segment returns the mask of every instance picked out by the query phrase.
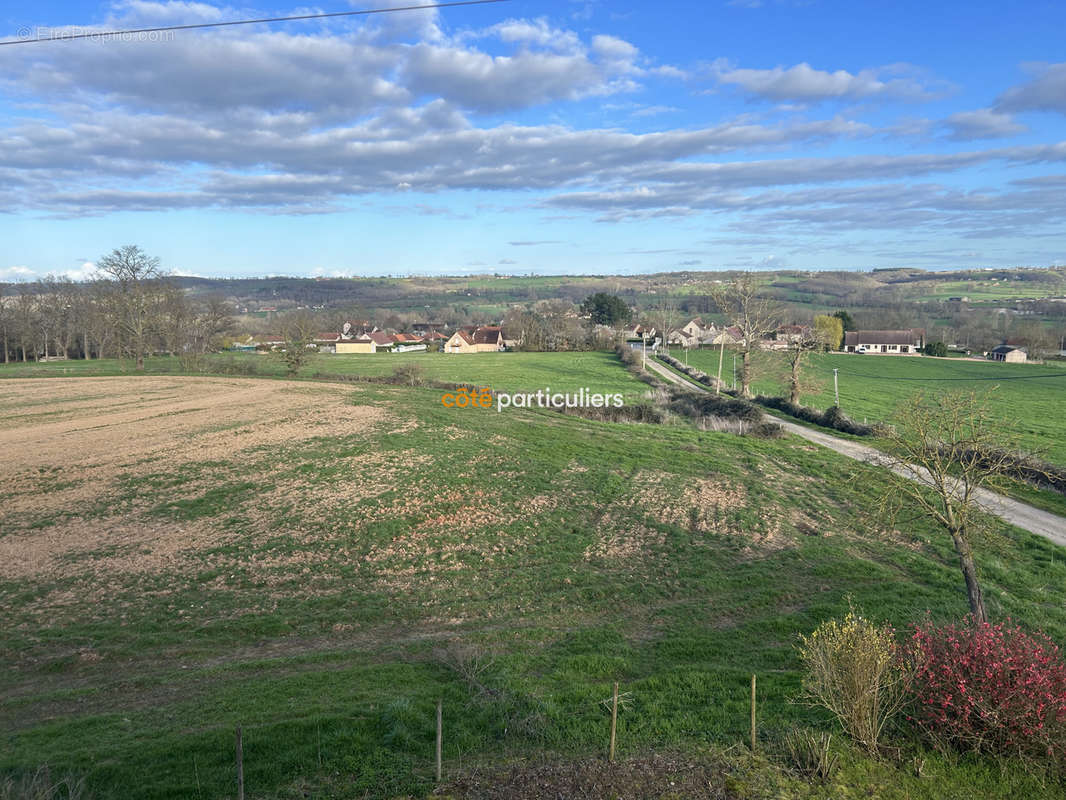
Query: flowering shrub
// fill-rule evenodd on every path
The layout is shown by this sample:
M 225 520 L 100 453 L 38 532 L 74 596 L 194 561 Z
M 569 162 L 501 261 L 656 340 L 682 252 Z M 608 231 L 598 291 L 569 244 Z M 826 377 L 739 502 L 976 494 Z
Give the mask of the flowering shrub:
M 969 621 L 937 627 L 929 623 L 915 626 L 908 646 L 917 663 L 913 693 L 913 707 L 907 716 L 938 746 L 1033 759 L 1059 766 L 1066 765 L 1066 666 L 1059 648 L 1043 633 L 1029 634 L 1011 623 L 994 625 Z
M 901 655 L 892 627 L 876 625 L 852 610 L 841 620 L 829 620 L 823 623 L 809 636 L 801 636 L 800 655 L 805 668 L 803 687 L 810 702 L 828 709 L 836 716 L 846 733 L 869 751 L 876 752 L 878 740 L 886 724 L 900 708 L 906 696 L 909 670 Z

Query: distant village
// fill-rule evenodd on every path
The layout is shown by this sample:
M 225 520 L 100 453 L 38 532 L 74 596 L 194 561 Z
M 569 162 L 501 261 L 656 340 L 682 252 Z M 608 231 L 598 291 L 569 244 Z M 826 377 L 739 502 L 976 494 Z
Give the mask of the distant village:
M 406 333 L 380 329 L 368 320 L 345 322 L 340 331 L 318 333 L 306 344 L 321 353 L 346 354 L 433 352 L 464 354 L 523 350 L 524 341 L 520 335 L 508 338 L 503 325 L 464 325 L 450 332 L 442 325 L 434 323 L 414 323 Z M 747 345 L 743 331 L 735 326 L 718 326 L 695 317 L 679 327 L 669 329 L 665 335 L 652 325 L 634 324 L 616 328 L 603 325 L 596 326 L 604 337 L 623 342 L 630 348 L 654 352 L 671 347 L 694 349 L 706 347 L 742 347 Z M 924 329 L 913 328 L 897 330 L 854 330 L 844 332 L 839 348 L 827 348 L 847 353 L 877 355 L 909 355 L 930 354 Z M 816 337 L 812 326 L 791 324 L 780 326 L 752 343 L 764 351 L 786 350 Z M 237 338 L 232 349 L 240 351 L 266 351 L 284 349 L 289 341 L 280 334 L 249 335 Z M 1009 341 L 976 356 L 988 360 L 1015 363 L 1027 362 L 1028 356 L 1025 346 Z

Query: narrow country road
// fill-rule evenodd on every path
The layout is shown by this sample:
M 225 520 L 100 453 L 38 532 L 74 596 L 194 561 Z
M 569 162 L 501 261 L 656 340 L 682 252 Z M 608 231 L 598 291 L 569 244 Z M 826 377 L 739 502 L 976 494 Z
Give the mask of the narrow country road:
M 1066 546 L 1066 519 L 1057 515 L 985 489 L 979 489 L 976 494 L 978 504 L 986 511 L 999 517 L 1010 524 L 1044 537 L 1060 546 Z M 888 463 L 883 453 L 874 448 L 841 438 L 775 417 L 770 417 L 787 431 L 853 459 L 891 469 L 904 477 L 914 478 L 918 468 L 894 467 Z M 665 380 L 701 392 L 709 391 L 706 387 L 679 375 L 653 359 L 647 359 L 646 366 Z

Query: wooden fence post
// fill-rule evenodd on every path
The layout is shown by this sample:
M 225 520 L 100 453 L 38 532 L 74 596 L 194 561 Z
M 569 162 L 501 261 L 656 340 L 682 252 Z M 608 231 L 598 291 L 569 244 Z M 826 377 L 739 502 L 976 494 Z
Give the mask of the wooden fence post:
M 609 755 L 609 762 L 614 763 L 616 739 L 616 730 L 618 703 L 618 693 L 619 683 L 615 682 L 613 688 L 613 695 L 611 719 Z
M 751 680 L 751 700 L 750 707 L 751 745 L 751 749 L 753 753 L 756 751 L 756 675 L 752 673 Z
M 236 728 L 236 758 L 237 780 L 237 796 L 238 800 L 245 800 L 243 762 L 242 728 L 239 724 Z
M 439 699 L 437 704 L 436 717 L 436 782 L 439 784 L 442 778 L 442 699 Z

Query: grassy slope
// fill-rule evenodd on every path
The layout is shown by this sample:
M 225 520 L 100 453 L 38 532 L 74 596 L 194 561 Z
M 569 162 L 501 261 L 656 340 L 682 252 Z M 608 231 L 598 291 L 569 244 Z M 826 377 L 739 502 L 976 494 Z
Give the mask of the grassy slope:
M 303 377 L 318 373 L 376 377 L 389 376 L 401 365 L 418 364 L 427 380 L 485 385 L 500 391 L 535 391 L 550 387 L 554 391 L 575 392 L 583 386 L 602 393 L 621 393 L 632 399 L 639 398 L 648 387 L 620 368 L 617 356 L 609 352 L 539 353 L 508 352 L 504 353 L 452 354 L 414 352 L 395 354 L 324 354 L 315 358 L 302 372 Z M 75 361 L 0 365 L 0 377 L 35 377 L 133 374 L 132 363 L 109 359 L 88 361 Z M 244 365 L 260 374 L 279 376 L 284 375 L 284 367 L 279 360 L 264 355 L 248 354 L 219 354 L 208 360 L 208 369 L 220 371 Z M 155 373 L 178 371 L 177 359 L 154 358 L 147 361 L 147 371 Z
M 3 752 L 0 767 L 42 763 L 87 773 L 99 797 L 221 797 L 232 789 L 232 728 L 245 725 L 246 776 L 255 797 L 297 797 L 307 785 L 343 786 L 342 797 L 428 791 L 434 703 L 445 698 L 448 770 L 474 759 L 533 751 L 591 752 L 603 745 L 607 719 L 600 702 L 616 679 L 633 698 L 618 722 L 623 753 L 651 747 L 733 743 L 745 737 L 748 675 L 760 674 L 762 732 L 773 742 L 792 724 L 825 725 L 820 716 L 788 701 L 798 687 L 794 637 L 846 608 L 846 597 L 899 626 L 923 614 L 953 618 L 966 610 L 954 558 L 940 537 L 920 523 L 884 532 L 875 515 L 879 473 L 795 439 L 765 442 L 677 427 L 616 426 L 540 412 L 495 413 L 444 409 L 433 391 L 370 385 L 352 399 L 402 410 L 418 427 L 385 425 L 373 432 L 257 450 L 117 484 L 74 513 L 86 519 L 131 507 L 130 517 L 172 520 L 177 526 L 205 518 L 237 535 L 237 541 L 205 552 L 196 571 L 122 577 L 99 603 L 40 609 L 50 591 L 86 589 L 71 575 L 58 574 L 49 582 L 0 582 L 0 600 L 8 615 L 0 634 Z M 1032 536 L 1007 529 L 1004 546 L 982 562 L 992 612 L 1046 627 L 1061 642 L 1066 636 L 1066 553 Z M 936 764 L 931 780 L 852 757 L 835 797 L 880 784 L 880 797 L 999 797 L 1016 778 L 982 766 Z M 498 654 L 480 680 L 505 696 L 488 702 L 435 660 L 433 649 L 454 638 L 480 643 Z M 359 499 L 364 459 L 403 465 L 403 479 L 379 496 Z M 0 530 L 48 528 L 65 511 L 0 517 Z M 699 482 L 727 498 L 717 507 L 685 495 L 685 488 Z M 323 505 L 313 498 L 338 486 L 349 487 Z M 1044 797 L 1066 797 L 1058 787 L 1047 787 Z
M 822 381 L 823 389 L 818 395 L 801 398 L 804 404 L 824 409 L 833 403 L 833 368 L 839 369 L 840 405 L 848 415 L 859 420 L 877 421 L 890 419 L 897 406 L 919 389 L 929 393 L 959 390 L 987 391 L 990 404 L 997 416 L 1013 422 L 1019 446 L 1045 452 L 1045 459 L 1066 466 L 1066 428 L 1061 423 L 1061 413 L 1066 396 L 1066 368 L 1062 365 L 1007 364 L 954 359 L 826 354 L 811 356 L 806 372 Z M 707 349 L 689 353 L 689 364 L 714 374 L 717 369 L 718 352 Z M 769 394 L 783 394 L 783 383 L 771 381 L 755 381 L 754 390 Z M 732 361 L 727 353 L 724 376 L 729 377 Z

